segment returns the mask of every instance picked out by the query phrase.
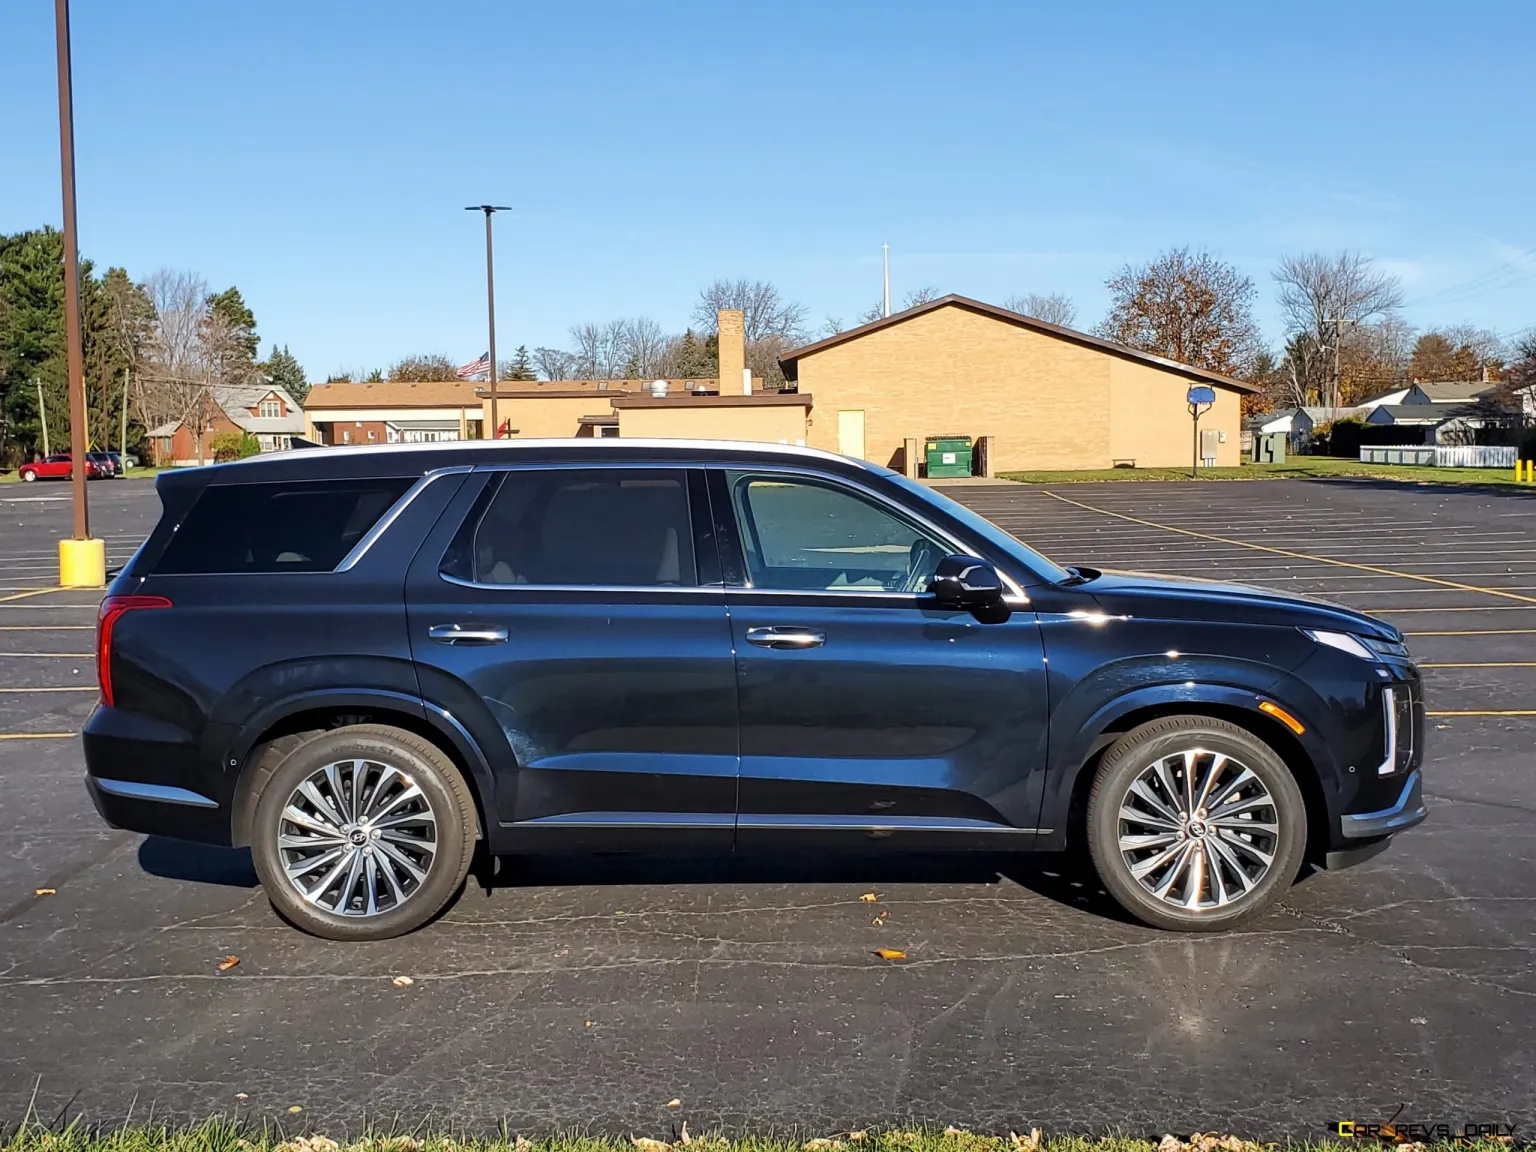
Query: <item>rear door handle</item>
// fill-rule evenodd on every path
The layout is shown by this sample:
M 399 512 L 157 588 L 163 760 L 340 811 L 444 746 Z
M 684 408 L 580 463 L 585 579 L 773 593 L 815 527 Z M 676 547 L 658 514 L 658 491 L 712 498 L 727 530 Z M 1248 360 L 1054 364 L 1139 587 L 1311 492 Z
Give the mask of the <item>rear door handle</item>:
M 507 628 L 494 626 L 455 624 L 438 624 L 430 627 L 428 631 L 429 638 L 438 642 L 452 645 L 461 643 L 482 644 L 507 642 L 508 636 Z
M 747 629 L 744 635 L 748 642 L 759 647 L 790 650 L 818 647 L 825 643 L 825 633 L 798 627 L 761 626 Z

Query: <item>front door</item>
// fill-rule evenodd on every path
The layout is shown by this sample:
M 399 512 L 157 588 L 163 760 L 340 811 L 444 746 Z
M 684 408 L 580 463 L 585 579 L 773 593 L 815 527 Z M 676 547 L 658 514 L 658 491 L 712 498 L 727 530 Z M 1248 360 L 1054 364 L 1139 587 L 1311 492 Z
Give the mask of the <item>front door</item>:
M 702 472 L 678 468 L 595 467 L 521 468 L 477 474 L 456 505 L 458 522 L 440 528 L 412 565 L 407 592 L 411 641 L 425 699 L 451 712 L 487 751 L 497 783 L 496 812 L 508 849 L 731 844 L 736 800 L 737 718 L 731 642 Z
M 741 740 L 738 845 L 781 843 L 793 836 L 840 844 L 895 837 L 900 844 L 1015 849 L 1032 845 L 1039 782 L 1028 778 L 1044 764 L 1047 709 L 1042 643 L 1033 613 L 1023 606 L 1004 623 L 982 623 L 967 612 L 937 608 L 925 591 L 938 560 L 963 548 L 877 496 L 841 482 L 771 470 L 711 473 L 711 493 L 721 537 L 737 669 Z

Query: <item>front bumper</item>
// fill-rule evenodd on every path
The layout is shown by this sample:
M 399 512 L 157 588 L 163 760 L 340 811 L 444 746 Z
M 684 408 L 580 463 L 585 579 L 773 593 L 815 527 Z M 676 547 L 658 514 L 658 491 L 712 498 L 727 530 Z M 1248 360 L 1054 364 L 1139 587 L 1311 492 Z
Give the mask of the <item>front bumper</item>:
M 1422 797 L 1421 772 L 1415 768 L 1404 781 L 1398 799 L 1388 807 L 1372 812 L 1343 814 L 1340 818 L 1340 833 L 1347 840 L 1365 840 L 1381 838 L 1421 823 L 1428 816 Z

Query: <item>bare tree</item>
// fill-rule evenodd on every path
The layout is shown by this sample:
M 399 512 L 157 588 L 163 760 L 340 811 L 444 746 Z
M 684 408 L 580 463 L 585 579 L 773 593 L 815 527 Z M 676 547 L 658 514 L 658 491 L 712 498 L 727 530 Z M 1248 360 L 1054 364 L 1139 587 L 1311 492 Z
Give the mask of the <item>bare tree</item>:
M 1327 408 L 1339 407 L 1342 396 L 1342 369 L 1345 334 L 1349 328 L 1392 316 L 1403 303 L 1399 278 L 1374 269 L 1368 256 L 1347 251 L 1332 255 L 1315 253 L 1283 258 L 1273 276 L 1279 287 L 1278 300 L 1290 334 L 1307 334 L 1315 351 L 1306 369 L 1311 374 L 1323 369 L 1322 378 L 1310 377 L 1300 382 L 1304 392 L 1317 392 Z M 1332 372 L 1328 372 L 1324 349 L 1333 353 Z
M 623 336 L 625 376 L 636 378 L 652 378 L 660 372 L 663 358 L 670 341 L 657 322 L 647 317 L 638 317 L 626 322 Z
M 533 349 L 533 362 L 540 377 L 546 380 L 563 380 L 572 378 L 572 355 L 562 350 L 541 346 Z
M 846 327 L 841 317 L 836 317 L 829 314 L 825 319 L 822 326 L 821 333 L 824 337 L 828 337 L 840 334 Z
M 442 354 L 417 354 L 404 357 L 390 365 L 386 373 L 388 380 L 402 382 L 451 381 L 458 379 L 457 367 L 451 358 Z
M 1002 306 L 1011 311 L 1062 327 L 1071 328 L 1076 320 L 1077 309 L 1070 297 L 1059 293 L 1043 294 L 1037 293 L 1009 296 Z
M 904 296 L 903 311 L 937 299 L 943 294 L 935 287 L 931 286 L 925 286 L 909 292 Z
M 134 391 L 141 421 L 149 429 L 183 421 L 192 413 L 206 387 L 202 339 L 208 296 L 206 281 L 192 273 L 161 268 L 143 285 L 156 315 L 145 351 L 144 360 Z
M 800 341 L 804 334 L 805 309 L 801 305 L 785 300 L 774 285 L 762 280 L 750 281 L 744 278 L 736 280 L 718 279 L 701 291 L 694 318 L 699 328 L 709 335 L 717 332 L 717 312 L 723 309 L 740 309 L 744 314 L 744 336 L 747 344 L 777 336 L 791 343 Z
M 1126 266 L 1107 281 L 1113 300 L 1110 315 L 1095 329 L 1100 336 L 1192 366 L 1230 375 L 1248 375 L 1260 346 L 1251 310 L 1255 289 L 1251 279 L 1207 252 L 1178 248 L 1165 252 L 1144 266 Z

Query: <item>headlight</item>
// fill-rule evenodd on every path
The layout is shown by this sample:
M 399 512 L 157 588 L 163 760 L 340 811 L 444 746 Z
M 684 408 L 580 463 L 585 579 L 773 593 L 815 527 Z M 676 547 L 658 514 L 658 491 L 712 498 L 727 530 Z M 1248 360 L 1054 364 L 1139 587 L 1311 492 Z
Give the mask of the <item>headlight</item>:
M 1375 660 L 1375 653 L 1358 637 L 1348 633 L 1314 630 L 1304 630 L 1306 635 L 1318 643 L 1333 647 L 1349 654 L 1365 660 Z
M 1407 647 L 1403 643 L 1330 631 L 1303 629 L 1304 633 L 1316 642 L 1330 646 L 1365 660 L 1375 660 L 1382 656 L 1390 656 L 1405 659 L 1409 656 Z

